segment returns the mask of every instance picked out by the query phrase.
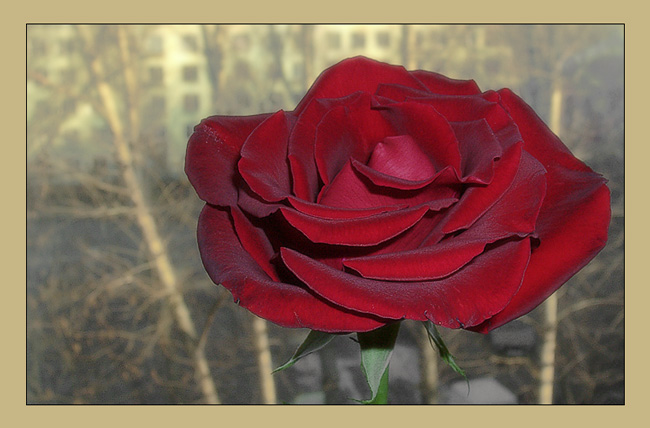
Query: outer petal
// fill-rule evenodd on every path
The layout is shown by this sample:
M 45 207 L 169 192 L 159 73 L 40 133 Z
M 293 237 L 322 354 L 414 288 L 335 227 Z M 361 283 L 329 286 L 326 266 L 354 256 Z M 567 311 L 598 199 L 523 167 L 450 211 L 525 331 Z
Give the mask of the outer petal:
M 532 253 L 531 261 L 520 290 L 514 297 L 512 301 L 504 310 L 473 330 L 485 333 L 527 313 L 536 307 L 581 269 L 602 250 L 606 242 L 610 216 L 610 192 L 606 186 L 592 182 L 592 177 L 587 177 L 582 173 L 573 172 L 566 175 L 564 185 L 576 193 L 570 194 L 558 194 L 560 183 L 555 180 L 540 215 L 538 225 L 540 244 Z
M 354 92 L 361 91 L 373 94 L 380 83 L 395 83 L 414 88 L 427 89 L 423 84 L 403 67 L 383 63 L 367 58 L 358 56 L 353 58 L 346 59 L 323 71 L 294 111 L 300 113 L 312 99 L 325 98 L 337 98 L 346 96 Z
M 524 102 L 509 91 L 502 91 L 504 103 L 519 125 L 528 150 L 546 165 L 547 172 L 547 195 L 541 208 L 537 224 L 540 246 L 533 251 L 530 264 L 520 290 L 509 305 L 501 312 L 473 330 L 486 333 L 532 310 L 590 261 L 605 246 L 611 214 L 609 189 L 605 186 L 605 180 L 573 156 L 569 151 Z
M 428 89 L 417 89 L 401 85 L 381 83 L 377 87 L 375 94 L 377 100 L 384 100 L 379 104 L 389 104 L 393 102 L 402 102 L 407 101 L 411 98 L 425 98 L 432 95 Z
M 206 205 L 199 218 L 198 241 L 203 263 L 211 279 L 217 284 L 221 284 L 228 289 L 239 304 L 259 316 L 282 326 L 296 328 L 307 328 L 328 332 L 368 331 L 384 325 L 388 321 L 372 316 L 353 312 L 324 300 L 310 291 L 295 285 L 273 281 L 243 248 L 233 229 L 232 220 L 226 211 Z
M 236 166 L 240 156 L 240 149 L 252 131 L 270 115 L 264 114 L 262 115 L 237 117 L 233 116 L 214 116 L 203 120 L 195 129 L 194 133 L 189 140 L 185 161 L 185 172 L 200 198 L 207 202 L 217 205 L 234 205 L 237 200 L 237 188 L 235 184 L 237 177 Z
M 441 95 L 434 95 L 422 98 L 412 98 L 411 101 L 422 103 L 430 105 L 450 122 L 456 122 L 471 121 L 485 119 L 504 149 L 522 140 L 517 127 L 508 113 L 500 103 L 501 98 L 499 94 L 493 91 L 488 91 L 478 95 L 453 96 Z
M 260 228 L 254 226 L 242 212 L 238 207 L 232 207 L 230 210 L 234 228 L 242 246 L 246 251 L 273 281 L 280 281 L 279 277 L 274 267 L 271 262 L 275 255 L 272 245 L 268 238 Z
M 482 254 L 453 275 L 436 281 L 418 282 L 390 282 L 361 278 L 332 268 L 286 248 L 281 249 L 282 259 L 287 267 L 310 288 L 328 300 L 354 310 L 392 319 L 430 320 L 445 327 L 454 328 L 476 325 L 503 309 L 519 288 L 530 254 L 530 242 L 527 238 L 522 240 L 506 242 Z
M 524 148 L 542 163 L 546 167 L 551 167 L 558 164 L 573 170 L 589 172 L 593 172 L 590 168 L 581 161 L 573 156 L 570 151 L 539 117 L 532 108 L 519 97 L 508 89 L 503 89 L 499 91 L 500 99 L 500 103 L 507 111 L 517 125 L 525 143 Z M 597 181 L 602 181 L 596 173 L 593 178 Z

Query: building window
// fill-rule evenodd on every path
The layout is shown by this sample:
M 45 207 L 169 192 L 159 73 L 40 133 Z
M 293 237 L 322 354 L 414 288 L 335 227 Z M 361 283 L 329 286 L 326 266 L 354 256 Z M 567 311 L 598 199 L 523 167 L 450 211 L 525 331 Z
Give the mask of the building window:
M 361 33 L 355 33 L 353 34 L 352 35 L 352 48 L 363 48 L 365 45 L 366 40 L 365 39 L 365 34 Z
M 163 51 L 163 40 L 161 36 L 157 35 L 154 35 L 149 38 L 148 42 L 147 47 L 148 54 L 153 55 L 162 55 Z
M 76 110 L 77 105 L 76 100 L 71 98 L 68 98 L 64 100 L 62 107 L 62 113 L 65 115 L 73 114 Z
M 249 64 L 243 60 L 239 60 L 233 65 L 233 70 L 235 75 L 234 77 L 238 80 L 246 80 L 251 79 L 252 75 Z
M 390 35 L 387 31 L 384 31 L 377 33 L 376 39 L 377 41 L 377 45 L 384 48 L 388 47 L 390 44 Z
M 61 54 L 67 55 L 72 54 L 75 52 L 76 48 L 76 44 L 74 39 L 66 39 L 60 41 L 60 50 Z
M 66 68 L 61 71 L 60 74 L 61 83 L 66 85 L 70 85 L 75 83 L 76 79 L 76 70 L 72 68 Z
M 31 54 L 34 56 L 45 56 L 47 53 L 47 45 L 44 40 L 36 38 L 33 38 L 31 42 Z
M 244 108 L 248 108 L 252 103 L 252 99 L 248 92 L 243 88 L 239 88 L 235 93 L 235 104 L 237 107 Z
M 275 108 L 279 108 L 285 104 L 284 101 L 284 96 L 280 93 L 275 91 L 270 94 L 269 99 L 271 101 L 271 105 Z
M 199 48 L 198 43 L 198 41 L 196 37 L 192 35 L 184 35 L 182 39 L 182 45 L 184 50 L 191 52 L 197 52 Z
M 493 75 L 497 75 L 500 73 L 501 67 L 501 61 L 497 58 L 488 58 L 485 62 L 485 68 L 487 72 Z
M 295 79 L 303 79 L 304 77 L 304 66 L 301 62 L 297 62 L 293 64 L 292 77 Z
M 326 37 L 327 43 L 328 48 L 333 49 L 339 49 L 341 46 L 341 36 L 339 33 L 329 32 L 331 33 L 327 33 Z
M 186 112 L 191 113 L 197 111 L 199 107 L 199 99 L 198 95 L 194 94 L 186 94 L 184 97 L 184 103 L 183 101 L 185 113 Z
M 145 132 L 146 144 L 150 144 L 166 140 L 166 127 L 163 125 L 158 124 L 149 126 Z
M 165 114 L 166 106 L 166 98 L 161 95 L 156 95 L 151 97 L 149 111 L 150 115 L 155 117 L 157 116 L 161 116 Z
M 48 79 L 49 73 L 48 75 L 48 70 L 45 68 L 38 68 L 35 70 L 35 74 L 36 74 L 38 79 Z
M 81 140 L 80 133 L 78 129 L 69 129 L 65 131 L 64 130 L 63 136 L 67 141 L 68 143 L 73 144 L 80 144 Z M 77 163 L 80 159 L 74 159 Z
M 186 82 L 196 82 L 198 79 L 198 68 L 195 66 L 187 66 L 183 67 L 183 80 Z
M 149 83 L 150 85 L 159 86 L 163 84 L 164 76 L 162 67 L 159 66 L 149 67 Z
M 242 34 L 235 36 L 233 40 L 233 46 L 236 51 L 245 51 L 249 49 L 251 43 L 250 38 L 248 34 Z

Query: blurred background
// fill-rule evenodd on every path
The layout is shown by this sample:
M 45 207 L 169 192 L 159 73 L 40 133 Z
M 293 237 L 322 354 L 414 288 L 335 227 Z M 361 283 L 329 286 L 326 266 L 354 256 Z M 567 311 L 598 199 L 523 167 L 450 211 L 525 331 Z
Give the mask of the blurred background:
M 608 178 L 612 196 L 612 218 L 608 246 L 549 300 L 530 314 L 487 335 L 458 330 L 440 330 L 447 346 L 472 383 L 469 395 L 464 381 L 437 357 L 420 323 L 404 322 L 391 364 L 391 404 L 467 403 L 520 404 L 624 404 L 624 68 L 624 27 L 618 25 L 133 25 L 121 26 L 27 25 L 27 404 L 131 404 L 212 403 L 235 404 L 353 404 L 370 393 L 359 368 L 358 345 L 347 336 L 337 337 L 328 347 L 303 359 L 292 368 L 272 375 L 269 371 L 287 361 L 309 331 L 281 328 L 259 319 L 234 304 L 228 292 L 211 283 L 201 264 L 194 233 L 201 203 L 183 173 L 185 144 L 194 126 L 203 118 L 215 114 L 242 115 L 293 109 L 321 70 L 349 56 L 362 55 L 414 69 L 432 70 L 454 78 L 474 79 L 483 90 L 510 87 L 527 101 L 580 159 Z

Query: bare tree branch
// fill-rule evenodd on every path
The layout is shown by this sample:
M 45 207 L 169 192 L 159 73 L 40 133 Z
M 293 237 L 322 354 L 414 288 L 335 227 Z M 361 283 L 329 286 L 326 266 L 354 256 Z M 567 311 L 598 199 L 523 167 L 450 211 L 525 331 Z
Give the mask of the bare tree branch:
M 168 301 L 172 308 L 176 321 L 194 348 L 198 337 L 187 305 L 184 301 L 174 270 L 148 205 L 142 192 L 142 187 L 135 172 L 132 152 L 126 140 L 124 127 L 118 112 L 118 102 L 112 88 L 104 77 L 104 67 L 100 57 L 90 55 L 88 61 L 91 74 L 96 84 L 99 95 L 105 111 L 105 118 L 113 134 L 113 140 L 125 183 L 136 212 L 136 218 L 142 232 L 149 253 L 154 263 L 155 269 L 167 293 Z M 204 352 L 200 349 L 196 349 L 193 355 L 196 372 L 195 376 L 203 392 L 205 402 L 215 404 L 220 403 Z M 79 25 L 78 30 L 87 44 L 92 42 L 93 36 L 88 27 Z

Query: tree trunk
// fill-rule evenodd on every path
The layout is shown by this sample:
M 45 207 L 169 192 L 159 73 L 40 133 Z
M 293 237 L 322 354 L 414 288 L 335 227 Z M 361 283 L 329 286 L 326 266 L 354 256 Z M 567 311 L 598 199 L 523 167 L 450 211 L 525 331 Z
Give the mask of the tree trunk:
M 427 331 L 423 329 L 418 335 L 418 346 L 420 353 L 420 360 L 421 376 L 420 387 L 422 395 L 423 404 L 438 404 L 438 380 L 439 376 L 438 369 L 438 356 L 430 341 Z
M 220 90 L 222 68 L 223 50 L 223 28 L 217 25 L 201 25 L 201 31 L 203 38 L 203 42 L 204 54 L 206 59 L 208 71 L 208 76 L 211 87 L 211 99 L 212 107 L 216 108 L 218 102 Z
M 264 404 L 276 404 L 277 401 L 275 385 L 272 373 L 273 369 L 272 360 L 269 343 L 267 325 L 265 320 L 254 315 L 252 322 L 255 348 L 257 352 L 261 391 Z
M 401 48 L 402 58 L 401 58 L 403 66 L 408 70 L 414 70 L 419 68 L 418 64 L 418 60 L 415 54 L 416 50 L 416 34 L 412 26 L 407 24 L 401 26 L 402 45 Z
M 314 46 L 314 26 L 311 24 L 301 26 L 303 63 L 303 88 L 306 92 L 312 84 L 316 76 L 314 74 L 314 54 L 313 50 Z
M 159 233 L 150 209 L 145 198 L 134 167 L 134 161 L 131 149 L 126 139 L 124 127 L 118 112 L 117 100 L 112 87 L 105 79 L 103 63 L 98 56 L 88 54 L 89 67 L 103 106 L 103 114 L 112 132 L 117 158 L 121 168 L 122 176 L 130 198 L 134 206 L 136 219 L 143 235 L 144 242 L 155 270 L 166 292 L 176 322 L 185 335 L 188 349 L 190 349 L 195 370 L 195 378 L 202 392 L 205 403 L 212 404 L 220 404 L 215 385 L 211 375 L 209 365 L 202 347 L 197 347 L 198 341 L 198 336 L 187 305 L 184 300 L 175 272 L 166 249 Z M 92 43 L 93 36 L 88 26 L 77 26 L 85 43 Z

